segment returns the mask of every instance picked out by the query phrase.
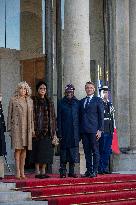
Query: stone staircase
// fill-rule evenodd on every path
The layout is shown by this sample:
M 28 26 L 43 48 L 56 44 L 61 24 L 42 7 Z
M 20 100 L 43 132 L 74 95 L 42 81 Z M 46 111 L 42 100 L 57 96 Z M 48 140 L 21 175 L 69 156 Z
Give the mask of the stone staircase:
M 16 184 L 14 183 L 6 183 L 0 182 L 0 205 L 48 205 L 48 202 L 44 201 L 32 201 L 31 194 L 30 192 L 15 191 L 14 189 L 16 188 Z

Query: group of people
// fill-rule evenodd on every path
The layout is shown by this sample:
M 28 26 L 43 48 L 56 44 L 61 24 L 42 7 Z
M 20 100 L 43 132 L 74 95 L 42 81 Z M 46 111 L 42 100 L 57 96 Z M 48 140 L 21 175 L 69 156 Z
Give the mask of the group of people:
M 54 105 L 50 98 L 48 98 L 47 93 L 47 84 L 43 81 L 39 81 L 36 86 L 37 95 L 31 98 L 31 90 L 29 86 L 26 82 L 20 82 L 17 86 L 15 91 L 15 95 L 10 99 L 8 113 L 7 126 L 7 130 L 10 134 L 12 147 L 14 151 L 14 155 L 16 168 L 16 178 L 21 179 L 26 178 L 24 171 L 25 162 L 26 156 L 26 150 L 32 150 L 31 155 L 31 160 L 35 165 L 36 178 L 45 178 L 50 177 L 46 173 L 46 168 L 47 164 L 53 164 L 53 150 L 52 141 L 54 136 L 56 132 L 56 117 L 55 112 Z
M 69 161 L 69 177 L 77 177 L 74 170 L 75 163 L 79 162 L 79 141 L 82 140 L 85 155 L 86 163 L 86 171 L 83 177 L 96 177 L 97 173 L 102 174 L 110 173 L 108 169 L 109 158 L 112 152 L 111 151 L 112 137 L 114 129 L 113 109 L 112 103 L 108 101 L 108 86 L 103 86 L 100 91 L 102 97 L 98 97 L 94 95 L 95 91 L 95 87 L 94 83 L 89 81 L 85 85 L 86 97 L 79 101 L 74 95 L 74 87 L 71 83 L 65 87 L 65 96 L 60 102 L 58 106 L 58 113 L 57 117 L 58 121 L 58 136 L 60 140 L 60 178 L 66 177 L 66 165 Z
M 93 82 L 88 81 L 85 85 L 86 98 L 79 100 L 74 96 L 75 87 L 71 84 L 66 85 L 65 90 L 65 94 L 61 101 L 58 104 L 57 122 L 56 119 L 54 104 L 47 94 L 47 84 L 43 81 L 39 81 L 36 86 L 37 95 L 31 98 L 31 90 L 29 86 L 26 82 L 20 82 L 17 86 L 14 96 L 10 99 L 8 112 L 7 129 L 11 138 L 11 142 L 14 153 L 16 169 L 16 178 L 21 179 L 25 178 L 24 168 L 27 150 L 31 150 L 31 160 L 35 165 L 35 178 L 48 178 L 49 176 L 46 172 L 46 166 L 53 163 L 53 158 L 54 150 L 53 141 L 56 136 L 56 132 L 59 139 L 60 149 L 60 168 L 59 170 L 61 179 L 67 176 L 66 166 L 69 161 L 69 168 L 68 177 L 72 177 L 76 178 L 77 176 L 74 169 L 75 163 L 79 163 L 79 143 L 82 139 L 86 162 L 86 171 L 83 177 L 96 177 L 97 173 L 102 174 L 107 173 L 108 162 L 111 152 L 112 134 L 113 136 L 114 125 L 112 108 L 112 104 L 108 100 L 108 87 L 106 86 L 101 89 L 102 96 L 101 98 L 94 95 L 95 91 L 95 86 Z M 1 132 L 0 141 L 1 146 L 3 137 L 6 130 L 2 109 L 1 98 L 0 99 L 0 128 Z M 0 155 L 4 155 L 2 154 L 0 148 Z

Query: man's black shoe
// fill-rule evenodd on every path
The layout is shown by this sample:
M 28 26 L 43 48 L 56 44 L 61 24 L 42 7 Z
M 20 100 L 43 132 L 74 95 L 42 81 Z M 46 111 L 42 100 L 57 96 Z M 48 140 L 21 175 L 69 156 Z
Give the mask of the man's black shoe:
M 105 171 L 102 173 L 107 174 L 111 174 L 113 173 L 109 171 Z
M 98 174 L 104 175 L 104 172 L 102 171 L 98 171 Z
M 68 176 L 69 177 L 77 178 L 79 177 L 75 174 L 73 174 L 69 173 Z
M 97 173 L 96 172 L 92 172 L 94 173 L 91 173 L 89 177 L 91 178 L 96 177 L 97 177 Z
M 84 178 L 85 177 L 90 177 L 91 173 L 89 172 L 85 172 L 85 174 L 80 176 Z

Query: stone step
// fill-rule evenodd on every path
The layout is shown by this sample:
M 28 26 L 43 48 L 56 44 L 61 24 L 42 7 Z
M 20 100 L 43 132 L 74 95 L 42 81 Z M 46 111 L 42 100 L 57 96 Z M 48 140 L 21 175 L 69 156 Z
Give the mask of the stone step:
M 46 201 L 20 201 L 16 202 L 12 202 L 12 205 L 48 205 L 48 202 Z M 11 202 L 2 203 L 4 202 L 0 203 L 0 205 L 11 205 Z
M 7 202 L 24 201 L 22 200 L 26 201 L 24 200 L 28 201 L 26 200 L 31 200 L 31 193 L 29 192 L 13 191 L 2 191 L 4 192 L 0 192 L 0 203 Z
M 0 177 L 4 178 L 4 163 L 3 156 L 0 156 Z
M 15 188 L 16 186 L 16 184 L 14 183 L 6 183 L 0 182 L 0 192 L 3 191 L 10 191 L 10 190 Z

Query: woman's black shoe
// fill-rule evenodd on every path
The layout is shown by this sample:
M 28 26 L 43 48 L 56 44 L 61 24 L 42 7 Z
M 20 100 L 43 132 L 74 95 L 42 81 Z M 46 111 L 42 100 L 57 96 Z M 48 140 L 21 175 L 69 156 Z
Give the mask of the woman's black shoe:
M 73 174 L 69 173 L 68 176 L 69 177 L 77 178 L 79 177 L 75 174 Z
M 36 177 L 34 178 L 45 179 L 43 178 L 47 178 L 51 177 L 45 174 L 39 174 L 34 176 Z
M 50 178 L 50 176 L 46 174 L 42 174 L 42 178 Z
M 35 178 L 40 178 L 41 176 L 41 174 L 37 174 L 36 176 L 35 174 Z
M 60 178 L 66 178 L 66 174 L 60 174 Z

